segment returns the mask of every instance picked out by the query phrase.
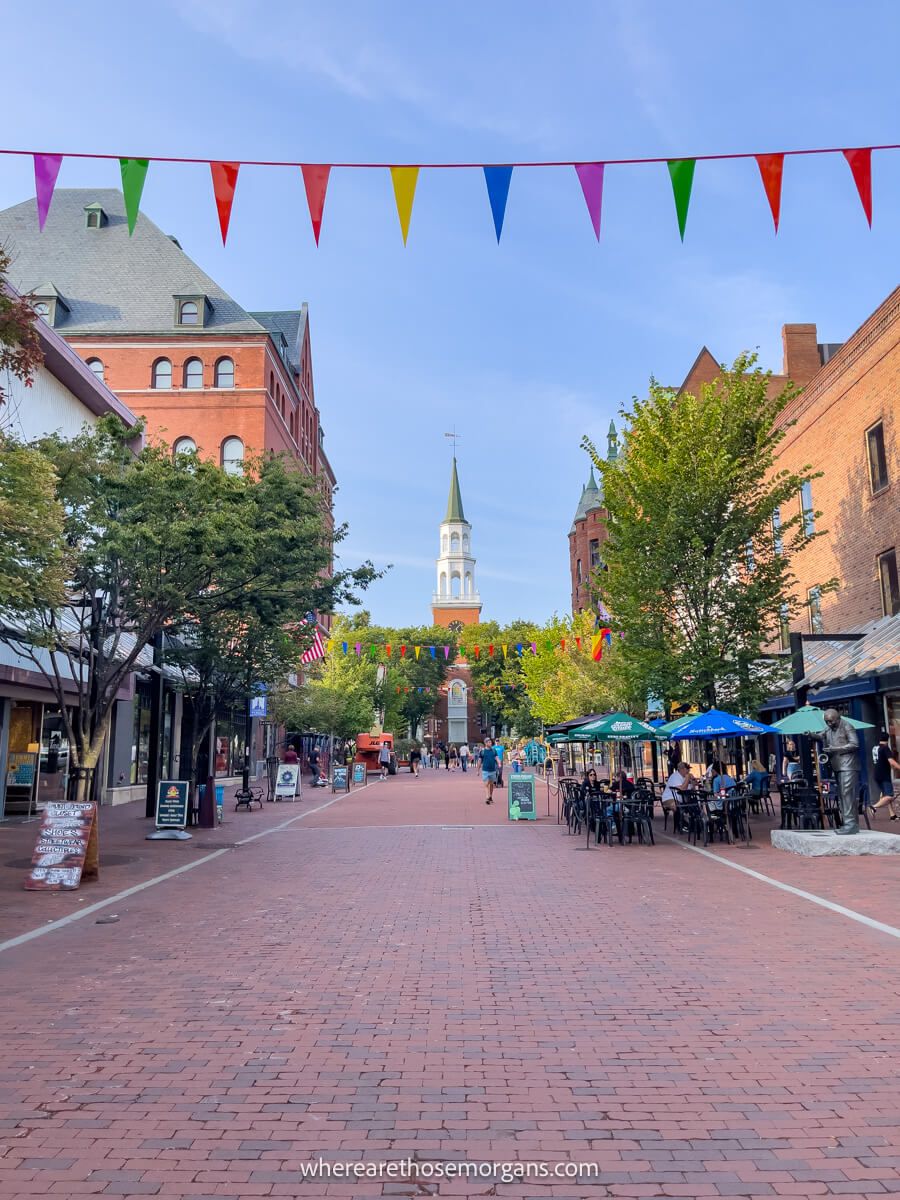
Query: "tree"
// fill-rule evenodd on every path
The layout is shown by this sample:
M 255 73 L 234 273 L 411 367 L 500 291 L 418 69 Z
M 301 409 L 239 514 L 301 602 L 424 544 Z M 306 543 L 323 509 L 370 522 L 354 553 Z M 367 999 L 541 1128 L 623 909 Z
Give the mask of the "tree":
M 18 295 L 5 281 L 10 264 L 10 255 L 5 247 L 0 246 L 0 381 L 8 373 L 30 387 L 33 379 L 33 372 L 43 364 L 43 355 L 37 323 L 38 318 L 30 298 Z M 0 405 L 6 396 L 0 382 Z
M 788 426 L 776 427 L 777 419 L 797 393 L 792 384 L 774 393 L 768 374 L 755 367 L 755 356 L 745 354 L 697 395 L 669 391 L 652 382 L 647 400 L 635 400 L 631 411 L 622 413 L 628 425 L 625 452 L 613 463 L 601 458 L 587 437 L 582 441 L 602 475 L 609 535 L 604 547 L 604 568 L 595 576 L 595 587 L 612 616 L 616 632 L 622 632 L 623 679 L 646 696 L 659 696 L 669 706 L 676 702 L 730 706 L 746 712 L 754 710 L 773 687 L 782 666 L 764 657 L 764 649 L 777 638 L 782 621 L 799 606 L 791 596 L 792 560 L 816 535 L 807 528 L 797 499 L 803 483 L 818 476 L 777 469 L 777 451 Z
M 134 451 L 132 432 L 110 416 L 68 441 L 53 435 L 36 444 L 56 473 L 56 497 L 64 510 L 64 596 L 50 606 L 31 596 L 16 608 L 16 619 L 0 635 L 44 676 L 60 705 L 74 767 L 95 770 L 108 732 L 112 707 L 121 686 L 146 655 L 148 644 L 162 632 L 187 644 L 221 647 L 221 636 L 197 633 L 214 619 L 231 620 L 248 609 L 272 625 L 282 609 L 270 552 L 291 558 L 298 581 L 305 571 L 319 572 L 323 559 L 297 541 L 305 530 L 291 524 L 291 504 L 278 505 L 283 468 L 261 469 L 258 480 L 231 476 L 215 465 L 153 445 Z M 318 598 L 326 584 L 306 579 L 307 594 Z M 364 583 L 372 571 L 366 566 L 349 577 Z M 83 771 L 78 795 L 87 795 L 87 781 Z
M 487 727 L 503 726 L 523 737 L 536 733 L 540 726 L 533 713 L 531 697 L 525 687 L 522 665 L 539 633 L 538 627 L 531 622 L 516 620 L 503 627 L 495 622 L 486 622 L 465 628 L 464 643 L 478 699 Z M 473 646 L 479 646 L 478 656 L 474 654 Z M 517 649 L 522 646 L 522 655 Z

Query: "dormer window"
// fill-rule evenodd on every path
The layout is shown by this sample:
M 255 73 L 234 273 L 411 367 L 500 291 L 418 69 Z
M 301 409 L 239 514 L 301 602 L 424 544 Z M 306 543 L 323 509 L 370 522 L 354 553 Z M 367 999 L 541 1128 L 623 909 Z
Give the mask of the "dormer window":
M 43 319 L 49 326 L 56 326 L 62 323 L 70 310 L 65 301 L 51 281 L 32 291 L 33 306 L 36 315 Z
M 99 229 L 106 225 L 108 220 L 107 215 L 99 203 L 93 203 L 84 207 L 86 226 L 89 229 Z
M 206 295 L 201 293 L 189 294 L 174 295 L 175 305 L 175 324 L 179 327 L 202 327 L 207 324 L 212 308 Z

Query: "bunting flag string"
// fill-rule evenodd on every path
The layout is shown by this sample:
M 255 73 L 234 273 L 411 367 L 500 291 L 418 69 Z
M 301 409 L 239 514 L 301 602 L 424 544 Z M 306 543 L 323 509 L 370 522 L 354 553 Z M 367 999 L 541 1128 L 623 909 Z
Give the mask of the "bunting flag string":
M 660 156 L 576 161 L 552 160 L 497 164 L 462 162 L 436 162 L 409 164 L 364 162 L 306 163 L 284 160 L 221 160 L 176 156 L 131 156 L 89 152 L 56 153 L 0 148 L 0 155 L 29 157 L 33 159 L 38 226 L 43 230 L 64 158 L 119 162 L 130 234 L 134 231 L 149 163 L 202 164 L 210 168 L 222 243 L 226 243 L 240 166 L 300 168 L 315 242 L 319 244 L 327 191 L 333 170 L 389 170 L 403 242 L 407 243 L 417 184 L 422 170 L 480 170 L 484 177 L 492 220 L 498 244 L 502 235 L 513 171 L 526 168 L 574 168 L 597 241 L 600 236 L 603 189 L 608 168 L 666 163 L 672 188 L 680 237 L 683 242 L 697 163 L 752 159 L 757 164 L 777 234 L 779 225 L 783 169 L 785 158 L 842 154 L 849 166 L 868 224 L 872 225 L 872 153 L 900 150 L 900 142 L 868 146 L 799 148 L 762 153 L 742 151 L 676 157 Z
M 420 661 L 422 652 L 426 650 L 432 659 L 437 659 L 440 650 L 446 662 L 450 661 L 451 653 L 455 652 L 464 657 L 471 655 L 480 662 L 482 651 L 486 649 L 489 658 L 495 657 L 495 645 L 490 643 L 487 647 L 475 644 L 469 646 L 435 645 L 412 645 L 402 644 L 397 646 L 392 643 L 369 643 L 367 649 L 369 657 L 374 659 L 381 653 L 388 659 L 398 657 L 404 661 L 410 648 L 416 661 Z M 564 653 L 574 643 L 576 649 L 581 652 L 583 639 L 579 637 L 572 639 L 562 637 L 557 640 L 545 639 L 540 647 L 536 641 L 515 643 L 514 647 L 507 643 L 500 646 L 502 657 L 508 659 L 512 650 L 514 657 L 524 658 L 529 652 L 534 657 L 543 652 L 554 655 L 558 649 Z M 613 632 L 611 627 L 598 628 L 591 640 L 592 653 L 601 642 L 609 646 L 612 642 Z M 364 645 L 357 641 L 352 648 L 356 657 L 361 658 L 364 653 Z M 346 656 L 350 653 L 351 647 L 349 641 L 341 641 L 341 653 Z M 336 644 L 335 639 L 328 639 L 326 650 L 330 653 Z M 620 638 L 624 635 L 619 631 Z

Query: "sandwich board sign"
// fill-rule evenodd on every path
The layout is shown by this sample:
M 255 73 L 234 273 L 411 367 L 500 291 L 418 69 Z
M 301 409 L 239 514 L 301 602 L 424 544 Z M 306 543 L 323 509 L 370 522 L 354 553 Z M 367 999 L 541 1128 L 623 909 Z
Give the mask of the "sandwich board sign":
M 157 789 L 155 821 L 157 828 L 185 829 L 188 823 L 189 787 L 188 781 L 163 780 L 158 782 Z
M 513 774 L 508 780 L 508 819 L 513 820 L 536 820 L 535 793 L 535 776 L 531 774 Z
M 365 762 L 354 762 L 353 769 L 352 781 L 354 785 L 365 785 L 367 782 L 367 768 Z
M 24 884 L 25 890 L 73 890 L 78 888 L 82 878 L 99 878 L 99 842 L 96 804 L 92 802 L 49 802 L 44 808 L 41 826 L 33 854 L 31 870 Z
M 300 774 L 300 764 L 280 763 L 276 770 L 275 800 L 293 800 L 297 794 Z
M 344 790 L 349 790 L 350 786 L 349 781 L 349 767 L 346 765 L 334 765 L 332 769 L 332 778 L 331 780 L 333 792 Z

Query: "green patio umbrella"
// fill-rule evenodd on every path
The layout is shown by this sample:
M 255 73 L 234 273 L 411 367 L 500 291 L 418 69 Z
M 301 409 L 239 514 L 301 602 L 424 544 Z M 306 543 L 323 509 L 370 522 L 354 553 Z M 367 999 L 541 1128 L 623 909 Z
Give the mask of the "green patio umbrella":
M 599 719 L 577 728 L 576 732 L 584 738 L 590 741 L 657 740 L 658 731 L 648 724 L 624 712 L 610 713 Z
M 824 711 L 816 706 L 806 705 L 795 712 L 772 724 L 771 729 L 781 734 L 793 736 L 798 735 L 815 736 L 823 734 L 826 728 L 824 717 Z M 862 729 L 873 728 L 871 724 L 847 717 L 843 717 L 854 729 Z

